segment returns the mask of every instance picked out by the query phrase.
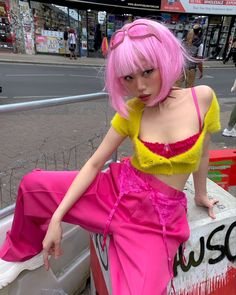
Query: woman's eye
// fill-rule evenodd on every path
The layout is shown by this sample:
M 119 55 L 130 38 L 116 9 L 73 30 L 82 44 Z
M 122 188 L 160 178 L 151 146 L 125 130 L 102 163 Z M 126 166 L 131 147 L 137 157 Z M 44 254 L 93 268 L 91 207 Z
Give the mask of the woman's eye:
M 129 81 L 133 79 L 132 76 L 126 76 L 125 75 L 124 80 Z
M 143 73 L 144 76 L 146 76 L 152 73 L 153 71 L 153 69 L 147 69 L 149 70 L 145 70 Z

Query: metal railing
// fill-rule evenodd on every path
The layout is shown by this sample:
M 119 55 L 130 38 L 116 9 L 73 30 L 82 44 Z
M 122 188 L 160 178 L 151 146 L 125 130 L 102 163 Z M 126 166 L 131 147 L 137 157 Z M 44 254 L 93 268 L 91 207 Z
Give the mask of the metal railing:
M 86 94 L 82 95 L 70 96 L 58 98 L 49 99 L 41 100 L 26 102 L 1 105 L 0 106 L 0 113 L 3 114 L 23 111 L 32 110 L 51 107 L 69 104 L 88 101 L 96 100 L 109 97 L 108 96 L 108 94 L 104 92 L 100 92 L 96 93 Z M 3 218 L 13 213 L 14 212 L 15 204 L 13 204 L 6 207 L 7 208 L 0 209 L 0 218 Z M 111 159 L 107 162 L 105 168 L 111 161 L 116 161 L 117 157 L 117 152 L 115 152 Z
M 108 97 L 108 94 L 104 92 L 99 92 L 97 93 L 86 94 L 84 95 L 70 96 L 58 98 L 49 99 L 34 101 L 18 103 L 2 105 L 0 107 L 0 113 L 9 113 L 21 111 L 37 109 L 49 107 L 62 105 L 81 102 L 84 101 L 88 101 L 95 100 Z

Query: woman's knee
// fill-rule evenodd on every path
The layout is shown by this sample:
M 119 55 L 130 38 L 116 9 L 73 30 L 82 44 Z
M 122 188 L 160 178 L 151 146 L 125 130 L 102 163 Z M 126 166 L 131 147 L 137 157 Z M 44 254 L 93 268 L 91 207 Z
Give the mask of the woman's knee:
M 27 191 L 38 187 L 38 186 L 42 181 L 43 178 L 44 180 L 44 171 L 39 169 L 35 169 L 28 173 L 23 176 L 20 183 L 20 188 L 21 188 Z

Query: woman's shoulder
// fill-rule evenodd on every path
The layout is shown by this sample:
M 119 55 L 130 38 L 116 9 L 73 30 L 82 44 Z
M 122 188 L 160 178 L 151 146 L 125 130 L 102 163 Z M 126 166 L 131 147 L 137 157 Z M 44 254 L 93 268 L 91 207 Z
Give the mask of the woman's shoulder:
M 196 95 L 197 101 L 200 107 L 209 107 L 211 103 L 214 96 L 215 96 L 214 92 L 212 88 L 206 85 L 197 85 L 199 86 L 195 86 L 194 89 Z M 191 88 L 174 88 L 173 90 L 175 91 L 174 94 L 175 92 L 174 96 L 178 95 L 178 96 L 183 98 L 183 103 L 185 103 L 185 99 L 189 99 L 189 97 L 192 97 Z
M 195 86 L 194 88 L 198 102 L 199 105 L 203 112 L 206 113 L 210 107 L 213 99 L 215 96 L 215 94 L 212 88 L 206 85 L 197 85 L 199 86 Z

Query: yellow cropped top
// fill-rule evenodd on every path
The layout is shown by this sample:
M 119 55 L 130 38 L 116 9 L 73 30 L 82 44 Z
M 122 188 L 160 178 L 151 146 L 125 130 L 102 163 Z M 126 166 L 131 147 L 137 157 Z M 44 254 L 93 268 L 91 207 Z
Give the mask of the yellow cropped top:
M 205 135 L 207 132 L 212 133 L 217 132 L 221 129 L 220 122 L 220 114 L 219 105 L 215 94 L 214 95 L 210 107 L 205 116 L 202 130 L 196 142 L 190 149 L 183 153 L 170 158 L 166 158 L 151 151 L 139 140 L 139 132 L 144 104 L 137 98 L 130 99 L 127 103 L 130 108 L 128 119 L 123 118 L 117 112 L 110 123 L 118 133 L 123 136 L 129 136 L 133 143 L 134 149 L 134 153 L 131 159 L 131 164 L 137 169 L 146 173 L 153 174 L 163 174 L 167 175 L 180 174 L 185 174 L 193 172 L 197 170 L 200 162 Z

